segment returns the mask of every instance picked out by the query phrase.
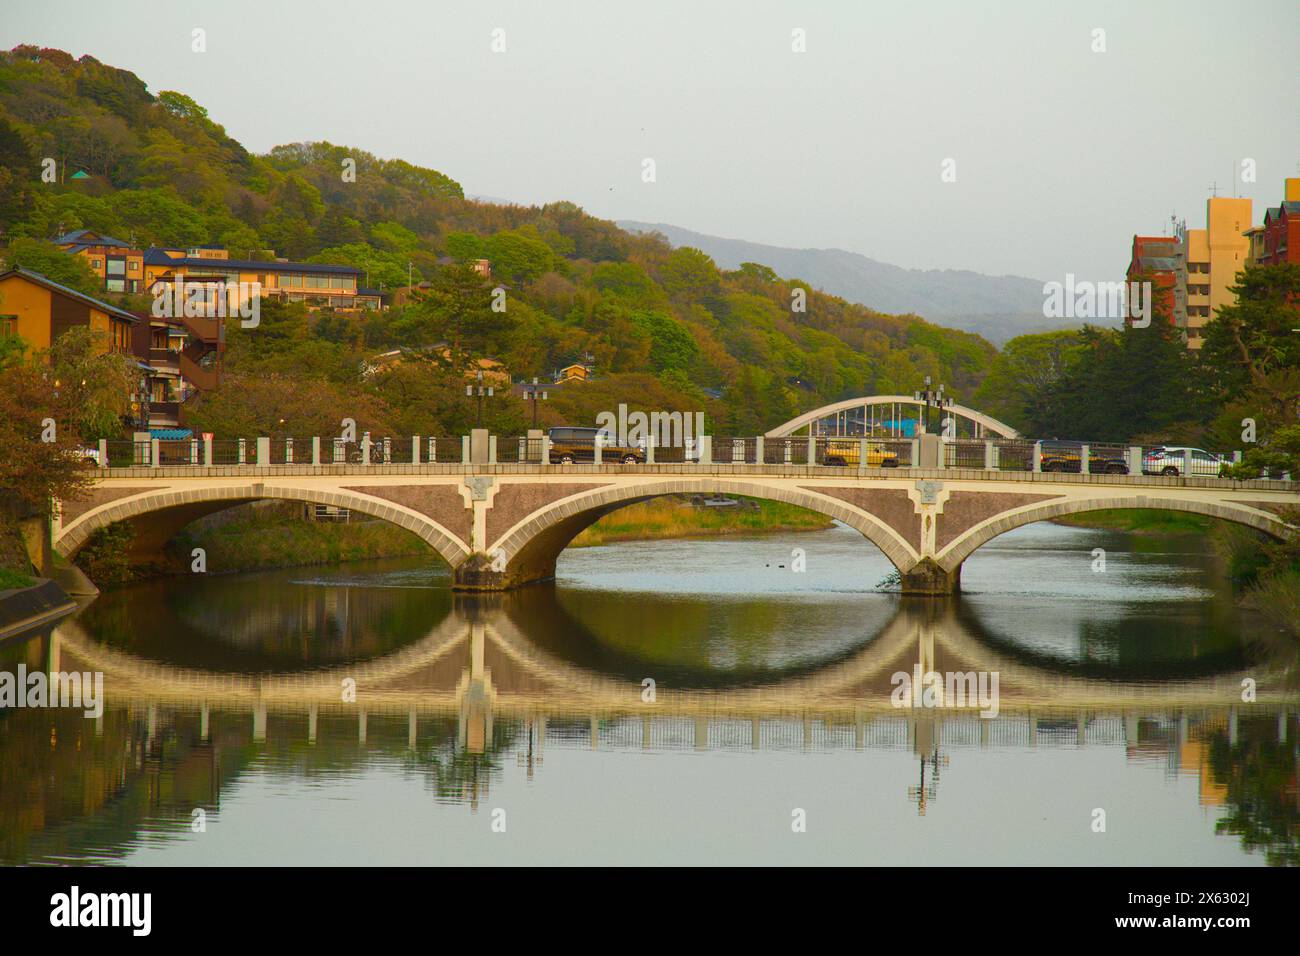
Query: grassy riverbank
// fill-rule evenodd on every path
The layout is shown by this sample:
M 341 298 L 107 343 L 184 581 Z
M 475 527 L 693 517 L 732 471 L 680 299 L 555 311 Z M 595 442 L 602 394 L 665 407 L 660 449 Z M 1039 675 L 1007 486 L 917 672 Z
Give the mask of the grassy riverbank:
M 571 544 L 575 547 L 593 546 L 623 541 L 760 533 L 821 530 L 832 526 L 832 520 L 823 515 L 785 503 L 759 500 L 755 509 L 750 504 L 751 499 L 741 499 L 741 506 L 693 508 L 687 498 L 665 497 L 628 506 L 604 517 L 577 536 Z
M 1068 526 L 1117 531 L 1141 535 L 1208 535 L 1217 523 L 1214 519 L 1195 514 L 1154 509 L 1109 509 L 1081 513 L 1052 519 L 1056 523 Z
M 432 549 L 416 535 L 387 521 L 362 519 L 346 522 L 304 520 L 302 506 L 295 504 L 238 508 L 192 525 L 176 537 L 171 547 L 188 566 L 193 548 L 202 548 L 205 553 L 208 573 L 224 573 L 291 566 L 331 564 L 361 560 L 432 554 Z

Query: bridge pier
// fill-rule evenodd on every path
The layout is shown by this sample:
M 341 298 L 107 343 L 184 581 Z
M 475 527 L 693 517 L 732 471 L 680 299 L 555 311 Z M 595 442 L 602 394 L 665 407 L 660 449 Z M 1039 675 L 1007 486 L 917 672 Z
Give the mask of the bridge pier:
M 453 568 L 453 591 L 504 591 L 531 584 L 552 580 L 555 576 L 555 564 L 554 559 L 547 564 L 534 564 L 520 561 L 501 569 L 501 562 L 487 555 L 475 554 Z
M 915 566 L 904 572 L 900 572 L 901 590 L 904 595 L 943 596 L 951 595 L 960 592 L 961 564 L 951 571 L 945 570 L 930 557 L 924 557 Z

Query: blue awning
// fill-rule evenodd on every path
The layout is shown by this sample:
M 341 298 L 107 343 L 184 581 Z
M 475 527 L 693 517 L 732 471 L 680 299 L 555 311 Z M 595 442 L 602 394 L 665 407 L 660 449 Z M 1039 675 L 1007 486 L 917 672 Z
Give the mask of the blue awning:
M 191 429 L 177 428 L 150 428 L 150 438 L 169 441 L 189 439 L 193 437 Z

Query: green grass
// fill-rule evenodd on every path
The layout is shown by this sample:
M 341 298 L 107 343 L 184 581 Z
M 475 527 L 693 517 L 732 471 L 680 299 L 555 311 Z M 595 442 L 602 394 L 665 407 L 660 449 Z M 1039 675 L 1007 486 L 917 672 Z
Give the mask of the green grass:
M 177 547 L 187 566 L 192 548 L 204 548 L 208 573 L 225 573 L 267 568 L 338 563 L 359 560 L 427 554 L 431 549 L 418 536 L 386 521 L 368 520 L 349 522 L 306 521 L 296 507 L 292 510 L 269 508 L 249 509 L 237 518 L 216 525 L 191 527 L 177 538 Z
M 14 589 L 18 589 L 30 587 L 35 583 L 35 579 L 27 574 L 7 568 L 0 568 L 0 591 Z
M 1063 516 L 1052 520 L 1068 526 L 1122 531 L 1143 535 L 1206 535 L 1216 524 L 1215 519 L 1191 513 L 1156 509 L 1106 509 Z
M 604 517 L 576 537 L 571 547 L 593 546 L 622 541 L 790 531 L 821 530 L 832 526 L 832 519 L 812 511 L 784 503 L 760 500 L 757 511 L 747 506 L 748 499 L 739 499 L 746 505 L 723 508 L 694 508 L 685 499 L 666 497 L 625 507 Z

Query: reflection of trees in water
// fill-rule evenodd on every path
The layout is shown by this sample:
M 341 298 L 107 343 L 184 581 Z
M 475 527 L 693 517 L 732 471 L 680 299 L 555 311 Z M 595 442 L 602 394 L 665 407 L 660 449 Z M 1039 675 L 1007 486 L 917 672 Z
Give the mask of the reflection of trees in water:
M 360 587 L 336 585 L 295 585 L 283 576 L 215 578 L 171 589 L 159 584 L 104 594 L 83 611 L 79 621 L 98 641 L 140 656 L 182 666 L 247 673 L 292 670 L 383 656 L 426 634 L 451 611 L 451 594 L 443 589 Z
M 994 625 L 992 612 L 979 601 L 957 601 L 956 620 L 978 643 L 1029 666 L 1084 678 L 1161 681 L 1203 677 L 1240 670 L 1247 662 L 1238 616 L 1219 607 L 1209 610 L 1201 605 L 1061 603 L 1020 614 L 1002 616 Z M 1053 633 L 1061 635 L 1061 645 L 1077 649 L 1077 656 L 1066 656 L 1041 649 Z
M 1236 745 L 1231 744 L 1226 731 L 1217 732 L 1210 740 L 1210 765 L 1217 782 L 1227 788 L 1227 814 L 1216 823 L 1216 832 L 1238 836 L 1244 848 L 1252 852 L 1263 851 L 1269 866 L 1300 866 L 1300 767 L 1297 762 L 1297 744 L 1291 741 L 1278 741 L 1276 731 L 1270 727 L 1270 718 L 1242 720 Z
M 280 777 L 320 778 L 349 773 L 368 763 L 387 761 L 428 776 L 438 801 L 476 805 L 502 773 L 502 754 L 513 749 L 521 727 L 517 721 L 497 721 L 482 742 L 459 743 L 456 717 L 422 719 L 416 751 L 408 749 L 405 717 L 369 718 L 370 737 L 361 744 L 355 716 L 321 716 L 315 742 L 307 740 L 305 715 L 267 715 L 265 740 L 255 740 L 250 713 L 211 713 L 208 740 L 202 738 L 199 712 L 156 707 L 130 711 L 123 709 L 105 711 L 99 734 L 79 710 L 0 710 L 0 863 L 8 865 L 49 862 L 121 860 L 143 843 L 183 838 L 190 833 L 193 809 L 203 808 L 211 825 L 220 819 L 220 797 L 255 765 Z

